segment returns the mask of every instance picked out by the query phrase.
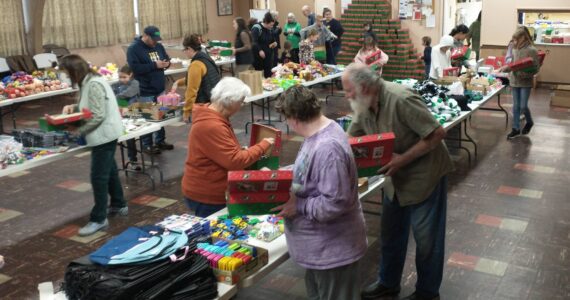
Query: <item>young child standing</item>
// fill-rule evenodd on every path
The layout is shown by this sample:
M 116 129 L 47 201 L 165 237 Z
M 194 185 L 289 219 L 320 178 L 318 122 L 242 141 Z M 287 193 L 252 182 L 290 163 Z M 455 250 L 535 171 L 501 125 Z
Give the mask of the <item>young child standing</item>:
M 422 57 L 423 60 L 425 65 L 425 78 L 428 79 L 429 77 L 430 70 L 431 66 L 431 53 L 432 49 L 431 44 L 431 38 L 427 36 L 423 36 L 425 37 L 422 37 L 422 44 L 425 48 L 424 49 L 424 53 Z
M 281 56 L 279 60 L 280 63 L 285 64 L 292 61 L 295 61 L 293 57 L 292 49 L 292 45 L 290 41 L 288 41 L 288 40 L 284 42 L 283 50 L 281 54 Z
M 311 29 L 307 32 L 306 39 L 300 42 L 299 46 L 300 50 L 299 57 L 299 62 L 302 64 L 309 64 L 315 59 L 314 50 L 314 43 L 319 37 L 319 32 L 315 29 Z
M 382 73 L 382 67 L 387 63 L 389 58 L 387 54 L 380 50 L 377 46 L 372 36 L 365 36 L 363 46 L 359 51 L 355 57 L 354 61 L 357 62 L 363 63 L 372 67 L 375 68 L 379 75 L 383 74 Z M 378 59 L 371 61 L 366 61 L 371 59 L 369 57 L 377 51 L 380 51 L 380 56 Z
M 139 88 L 139 82 L 133 77 L 133 73 L 129 66 L 130 65 L 125 65 L 119 69 L 119 82 L 112 85 L 112 87 L 117 99 L 127 99 L 130 105 L 137 102 L 140 91 Z M 138 163 L 135 140 L 132 139 L 127 141 L 127 149 L 129 161 L 128 166 L 133 170 L 140 171 L 141 167 Z

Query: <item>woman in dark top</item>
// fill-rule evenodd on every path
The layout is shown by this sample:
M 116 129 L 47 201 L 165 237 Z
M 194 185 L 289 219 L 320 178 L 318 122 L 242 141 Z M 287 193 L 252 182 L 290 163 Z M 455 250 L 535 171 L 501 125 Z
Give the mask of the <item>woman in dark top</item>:
M 251 35 L 249 30 L 246 26 L 245 20 L 240 17 L 236 17 L 233 22 L 233 26 L 236 31 L 235 46 L 232 50 L 236 60 L 236 73 L 238 74 L 241 72 L 249 69 L 253 63 L 252 40 Z
M 272 50 L 274 51 L 273 58 L 273 67 L 277 66 L 278 62 L 278 52 L 281 47 L 280 42 L 280 34 L 282 33 L 282 29 L 279 25 L 277 12 L 271 12 L 272 16 L 274 20 L 273 30 L 272 28 L 274 38 L 277 44 L 277 46 Z
M 340 22 L 332 16 L 332 11 L 328 8 L 323 9 L 324 24 L 337 38 L 327 43 L 326 51 L 327 51 L 326 57 L 327 55 L 326 63 L 336 65 L 336 55 L 340 52 L 341 48 L 341 37 L 344 32 L 344 30 Z
M 432 49 L 431 44 L 431 38 L 428 36 L 424 36 L 422 39 L 422 43 L 425 48 L 424 49 L 424 53 L 422 57 L 424 61 L 425 67 L 425 78 L 428 79 L 429 77 L 430 70 L 431 66 L 431 53 Z
M 265 78 L 271 77 L 272 73 L 271 71 L 273 62 L 274 48 L 278 46 L 273 34 L 273 28 L 274 20 L 271 13 L 267 12 L 264 17 L 262 22 L 254 25 L 252 28 L 252 37 L 254 60 L 254 66 L 256 70 L 263 70 Z

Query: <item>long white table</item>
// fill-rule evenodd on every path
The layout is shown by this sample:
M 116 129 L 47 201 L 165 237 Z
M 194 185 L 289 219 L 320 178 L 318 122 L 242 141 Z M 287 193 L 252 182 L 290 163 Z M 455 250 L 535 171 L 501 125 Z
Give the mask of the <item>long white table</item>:
M 282 119 L 275 120 L 271 119 L 271 115 L 270 98 L 276 97 L 285 91 L 283 88 L 277 88 L 269 92 L 265 90 L 262 93 L 255 95 L 250 96 L 246 98 L 244 102 L 250 104 L 251 116 L 251 121 L 245 123 L 245 127 L 246 135 L 248 131 L 248 126 L 256 122 L 254 114 L 254 106 L 258 106 L 262 108 L 262 119 L 257 121 L 266 122 L 271 126 L 273 122 L 282 122 Z M 343 75 L 343 71 L 336 73 L 332 74 L 313 80 L 300 83 L 304 86 L 309 87 L 317 84 L 338 79 Z M 331 94 L 326 96 L 327 100 L 329 96 L 332 96 L 334 91 L 334 87 L 331 83 Z M 268 118 L 265 120 L 265 111 L 267 111 Z M 288 126 L 287 131 L 288 133 Z
M 78 89 L 69 87 L 69 88 L 62 89 L 54 91 L 44 92 L 39 93 L 23 97 L 16 98 L 12 99 L 0 100 L 0 133 L 3 132 L 3 115 L 10 113 L 12 115 L 13 127 L 16 128 L 16 118 L 15 113 L 18 109 L 20 104 L 27 102 L 43 99 L 51 97 L 69 94 L 80 91 Z M 216 66 L 220 67 L 228 65 L 231 67 L 232 75 L 234 70 L 233 66 L 235 63 L 235 56 L 230 58 L 226 58 L 216 61 Z M 165 70 L 165 76 L 169 76 L 173 75 L 184 74 L 187 72 L 187 67 L 181 67 L 183 68 L 169 69 Z M 109 84 L 114 84 L 118 82 L 118 79 L 107 80 Z M 5 112 L 1 111 L 4 106 L 9 110 Z
M 243 279 L 237 285 L 230 285 L 223 283 L 218 283 L 219 299 L 229 299 L 235 295 L 240 288 L 250 287 L 258 282 L 290 258 L 285 236 L 284 234 L 271 242 L 265 242 L 252 238 L 248 239 L 247 243 L 268 250 L 268 264 L 253 274 Z M 370 193 L 384 186 L 385 181 L 383 177 L 378 176 L 370 182 L 367 190 L 359 194 L 359 200 L 361 200 Z M 215 213 L 208 218 L 212 220 L 217 218 L 217 217 L 228 213 L 227 208 Z
M 4 169 L 0 169 L 0 178 L 6 176 L 50 163 L 68 158 L 80 154 L 89 150 L 89 147 L 85 146 L 78 146 L 68 149 L 67 151 L 44 156 L 23 162 L 24 163 L 13 165 L 9 165 Z M 164 127 L 181 121 L 181 118 L 178 117 L 159 122 L 148 122 L 147 124 L 125 134 L 118 139 L 119 144 L 128 140 L 137 138 L 157 131 Z
M 501 92 L 505 89 L 505 86 L 501 86 L 501 87 L 491 91 L 486 95 L 479 101 L 474 101 L 468 105 L 471 109 L 471 111 L 461 111 L 460 115 L 454 119 L 445 123 L 442 125 L 445 130 L 448 130 L 458 125 L 462 127 L 459 131 L 460 135 L 459 138 L 446 137 L 447 140 L 456 141 L 460 143 L 458 148 L 465 150 L 467 152 L 469 164 L 471 163 L 471 154 L 470 150 L 462 145 L 461 142 L 467 142 L 471 143 L 474 147 L 474 155 L 477 159 L 477 143 L 470 136 L 467 131 L 467 122 L 472 115 L 474 113 L 478 110 L 498 110 L 506 112 L 500 105 L 500 96 Z M 497 95 L 499 108 L 501 109 L 488 108 L 482 107 Z M 463 133 L 461 133 L 461 129 L 463 129 Z M 464 139 L 463 134 L 465 137 Z

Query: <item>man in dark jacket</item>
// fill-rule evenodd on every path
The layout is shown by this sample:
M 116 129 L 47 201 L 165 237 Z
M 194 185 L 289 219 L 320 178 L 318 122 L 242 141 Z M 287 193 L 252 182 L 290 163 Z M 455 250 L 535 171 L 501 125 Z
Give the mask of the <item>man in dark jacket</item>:
M 277 46 L 272 50 L 274 51 L 273 58 L 273 67 L 277 66 L 278 62 L 278 58 L 279 54 L 278 53 L 279 49 L 281 49 L 280 40 L 280 34 L 282 33 L 282 29 L 279 25 L 278 18 L 278 13 L 276 12 L 271 12 L 274 20 L 274 24 L 272 30 L 273 35 L 275 42 L 276 40 Z
M 170 66 L 170 58 L 161 44 L 157 42 L 161 40 L 160 32 L 158 28 L 154 26 L 149 26 L 145 28 L 141 37 L 137 37 L 129 47 L 127 51 L 127 61 L 134 74 L 134 78 L 140 83 L 140 95 L 139 102 L 156 102 L 158 96 L 164 92 L 165 88 L 165 77 L 164 70 Z M 144 152 L 156 154 L 161 150 L 173 150 L 173 145 L 165 142 L 165 130 L 162 128 L 155 133 L 155 145 L 153 146 L 152 135 L 142 136 Z
M 271 71 L 273 62 L 274 48 L 277 47 L 277 43 L 273 34 L 273 30 L 274 20 L 270 12 L 268 12 L 264 15 L 263 22 L 256 24 L 252 27 L 252 38 L 254 58 L 255 58 L 254 64 L 255 70 L 263 70 L 265 78 L 271 77 L 272 73 Z
M 341 49 L 341 38 L 344 32 L 344 30 L 340 22 L 332 16 L 332 12 L 328 7 L 323 9 L 324 24 L 337 38 L 327 43 L 326 47 L 327 57 L 326 61 L 328 65 L 329 64 L 336 65 L 336 57 Z

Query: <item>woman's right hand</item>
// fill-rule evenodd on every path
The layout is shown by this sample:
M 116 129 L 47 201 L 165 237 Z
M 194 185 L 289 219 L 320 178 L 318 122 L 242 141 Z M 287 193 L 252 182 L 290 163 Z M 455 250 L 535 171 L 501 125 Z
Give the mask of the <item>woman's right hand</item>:
M 270 145 L 274 145 L 275 141 L 275 139 L 273 138 L 264 138 L 263 140 L 268 142 Z
M 266 57 L 265 54 L 263 50 L 260 50 L 259 52 L 259 56 L 263 59 L 267 58 Z
M 74 113 L 75 109 L 75 105 L 67 105 L 63 107 L 62 114 L 70 114 Z

